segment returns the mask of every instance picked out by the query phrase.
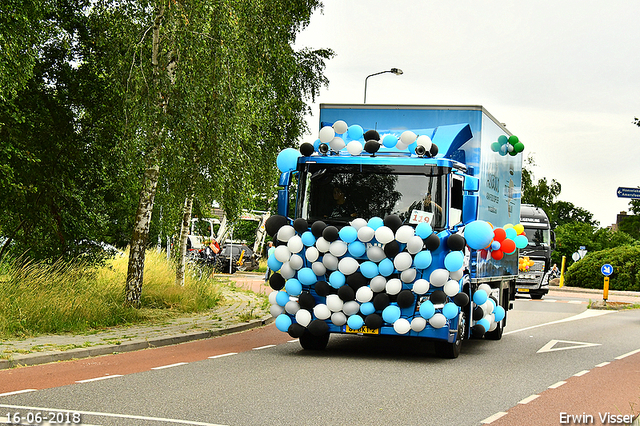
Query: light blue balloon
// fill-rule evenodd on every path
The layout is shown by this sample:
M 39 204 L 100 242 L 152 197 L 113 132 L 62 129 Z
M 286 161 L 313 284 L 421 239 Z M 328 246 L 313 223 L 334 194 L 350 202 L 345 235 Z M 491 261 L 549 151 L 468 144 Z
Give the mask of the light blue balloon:
M 311 268 L 305 267 L 306 268 L 301 268 L 298 272 L 298 278 L 302 285 L 311 285 L 316 283 L 317 281 L 317 277 Z
M 267 264 L 270 270 L 275 271 L 279 271 L 282 266 L 284 264 L 276 259 L 274 254 L 272 254 L 268 256 Z
M 435 313 L 435 308 L 432 302 L 428 300 L 422 303 L 421 303 L 419 311 L 420 315 L 425 319 L 430 319 Z
M 319 150 L 319 146 L 321 142 L 320 139 L 316 139 L 313 144 L 315 151 L 318 151 Z
M 417 142 L 418 141 L 414 142 L 408 146 L 408 149 L 410 153 L 415 154 L 415 151 L 417 147 Z
M 385 277 L 387 277 L 393 273 L 395 269 L 394 265 L 392 260 L 388 258 L 384 258 L 378 265 L 379 274 Z
M 448 319 L 452 319 L 456 317 L 457 316 L 459 312 L 459 307 L 454 303 L 450 302 L 445 304 L 442 310 L 442 314 Z
M 337 289 L 345 285 L 346 279 L 345 275 L 341 272 L 339 271 L 335 271 L 330 274 L 329 279 L 329 284 L 333 287 Z
M 447 270 L 451 272 L 458 271 L 463 267 L 464 259 L 464 254 L 460 251 L 452 251 L 445 256 L 444 265 Z
M 378 217 L 372 217 L 368 222 L 368 226 L 374 230 L 376 230 L 382 226 L 384 226 L 384 222 L 382 218 Z
M 360 271 L 364 277 L 370 279 L 378 275 L 378 267 L 374 262 L 370 261 L 364 261 L 360 266 Z
M 415 232 L 420 238 L 425 239 L 434 232 L 431 226 L 427 223 L 422 222 L 424 223 L 419 223 L 416 227 Z
M 288 294 L 292 296 L 297 296 L 301 294 L 302 290 L 302 285 L 298 279 L 292 278 L 286 281 L 285 285 L 285 289 Z
M 357 330 L 361 328 L 364 324 L 364 320 L 361 316 L 356 314 L 357 315 L 352 315 L 348 318 L 347 323 L 348 326 L 353 330 Z
M 292 324 L 292 320 L 291 319 L 288 315 L 284 314 L 279 314 L 276 318 L 275 322 L 277 329 L 283 332 L 287 332 L 289 328 Z
M 316 244 L 316 239 L 314 235 L 313 235 L 311 231 L 307 231 L 302 234 L 301 239 L 303 243 L 306 247 L 309 247 L 314 246 L 315 242 Z
M 476 324 L 484 326 L 485 332 L 489 330 L 490 326 L 490 325 L 489 321 L 485 318 L 483 318 L 479 320 Z
M 496 307 L 494 310 L 494 314 L 496 322 L 498 322 L 504 319 L 505 315 L 505 309 L 501 306 L 496 306 Z
M 347 243 L 351 243 L 357 240 L 357 230 L 351 226 L 346 226 L 339 230 L 339 236 L 341 240 Z
M 355 124 L 348 127 L 347 134 L 349 139 L 353 140 L 357 140 L 363 137 L 364 132 L 362 127 L 359 125 Z
M 485 303 L 487 301 L 488 297 L 487 293 L 483 290 L 479 290 L 473 293 L 473 300 L 477 305 L 481 305 Z
M 414 260 L 414 266 L 418 269 L 425 269 L 429 267 L 431 265 L 432 261 L 432 256 L 431 252 L 427 250 L 423 250 L 415 255 Z
M 284 307 L 289 300 L 290 300 L 289 295 L 286 291 L 280 291 L 279 290 L 276 296 L 276 302 L 279 306 Z
M 359 241 L 355 241 L 353 242 L 348 244 L 348 251 L 352 256 L 356 258 L 361 256 L 365 254 L 366 250 L 366 245 L 363 243 Z
M 364 302 L 360 307 L 360 312 L 364 315 L 369 315 L 375 312 L 375 308 L 372 302 Z
M 464 229 L 464 237 L 469 247 L 476 250 L 480 250 L 486 248 L 492 241 L 494 236 L 493 229 L 489 223 L 481 220 L 476 220 L 466 225 Z
M 507 238 L 513 240 L 517 237 L 517 231 L 512 227 L 505 229 L 506 237 Z
M 291 171 L 296 169 L 298 159 L 301 155 L 299 151 L 293 148 L 286 148 L 278 154 L 277 159 L 277 166 L 280 171 L 283 172 Z
M 384 321 L 391 324 L 398 320 L 401 316 L 401 312 L 400 308 L 396 305 L 391 305 L 387 306 L 382 312 L 382 317 Z
M 501 246 L 501 243 L 498 241 L 493 241 L 491 244 L 491 250 L 493 251 L 500 250 Z
M 383 138 L 382 143 L 385 147 L 390 148 L 394 148 L 398 142 L 398 138 L 395 136 L 391 134 L 387 135 Z
M 525 248 L 528 244 L 528 240 L 526 236 L 524 235 L 519 235 L 515 237 L 516 248 L 521 249 Z

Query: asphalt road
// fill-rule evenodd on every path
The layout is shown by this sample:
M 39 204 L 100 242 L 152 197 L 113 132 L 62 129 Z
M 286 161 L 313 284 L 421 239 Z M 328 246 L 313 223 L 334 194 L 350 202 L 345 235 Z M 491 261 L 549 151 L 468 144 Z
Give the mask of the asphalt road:
M 326 352 L 307 352 L 272 325 L 256 330 L 197 342 L 118 355 L 0 371 L 0 417 L 0 424 L 17 412 L 34 417 L 38 413 L 61 417 L 77 411 L 84 424 L 95 425 L 322 425 L 360 425 L 383 424 L 422 425 L 562 425 L 561 413 L 593 415 L 597 425 L 599 414 L 633 412 L 633 403 L 640 404 L 640 310 L 620 311 L 587 310 L 586 299 L 551 296 L 539 301 L 519 298 L 509 316 L 503 339 L 497 342 L 478 340 L 465 341 L 462 354 L 455 361 L 437 358 L 430 343 L 406 338 L 379 338 L 333 335 Z

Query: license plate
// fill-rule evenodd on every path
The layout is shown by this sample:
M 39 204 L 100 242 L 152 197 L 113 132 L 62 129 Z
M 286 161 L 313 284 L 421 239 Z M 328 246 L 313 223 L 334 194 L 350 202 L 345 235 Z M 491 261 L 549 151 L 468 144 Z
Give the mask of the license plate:
M 348 325 L 345 325 L 345 332 L 347 333 L 360 334 L 379 334 L 380 330 L 379 328 L 375 329 L 370 328 L 366 326 L 363 326 L 359 329 L 355 330 L 351 329 Z
M 518 292 L 529 292 L 529 289 L 525 288 L 521 289 L 517 289 Z

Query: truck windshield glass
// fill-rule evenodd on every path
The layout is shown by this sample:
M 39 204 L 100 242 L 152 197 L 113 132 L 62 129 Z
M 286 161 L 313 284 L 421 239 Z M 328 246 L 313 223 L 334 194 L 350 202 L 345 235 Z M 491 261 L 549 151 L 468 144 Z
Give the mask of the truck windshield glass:
M 549 246 L 551 242 L 550 229 L 538 229 L 525 226 L 525 233 L 528 239 L 528 246 L 537 246 L 544 245 Z
M 420 168 L 380 166 L 363 167 L 359 165 L 350 165 L 330 166 L 317 164 L 311 167 L 302 176 L 300 187 L 304 195 L 299 198 L 300 216 L 310 221 L 321 220 L 327 223 L 338 225 L 345 225 L 356 218 L 369 219 L 376 216 L 382 218 L 390 214 L 397 214 L 407 224 L 429 223 L 434 229 L 441 229 L 445 227 L 447 176 L 437 172 L 425 174 L 418 173 Z

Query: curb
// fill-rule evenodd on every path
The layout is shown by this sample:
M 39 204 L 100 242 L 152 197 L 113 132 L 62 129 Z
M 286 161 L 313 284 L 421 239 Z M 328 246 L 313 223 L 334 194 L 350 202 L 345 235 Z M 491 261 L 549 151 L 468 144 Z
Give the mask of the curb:
M 221 336 L 223 335 L 246 331 L 255 328 L 261 327 L 269 324 L 275 320 L 273 317 L 263 317 L 262 319 L 254 320 L 247 322 L 216 330 L 212 330 L 188 333 L 165 337 L 158 337 L 149 339 L 127 342 L 116 345 L 104 345 L 93 347 L 71 349 L 67 351 L 60 351 L 49 353 L 33 353 L 21 355 L 20 354 L 14 355 L 12 359 L 0 359 L 0 370 L 23 366 L 30 366 L 68 360 L 86 358 L 112 354 L 136 351 L 144 349 L 160 347 L 172 345 Z

